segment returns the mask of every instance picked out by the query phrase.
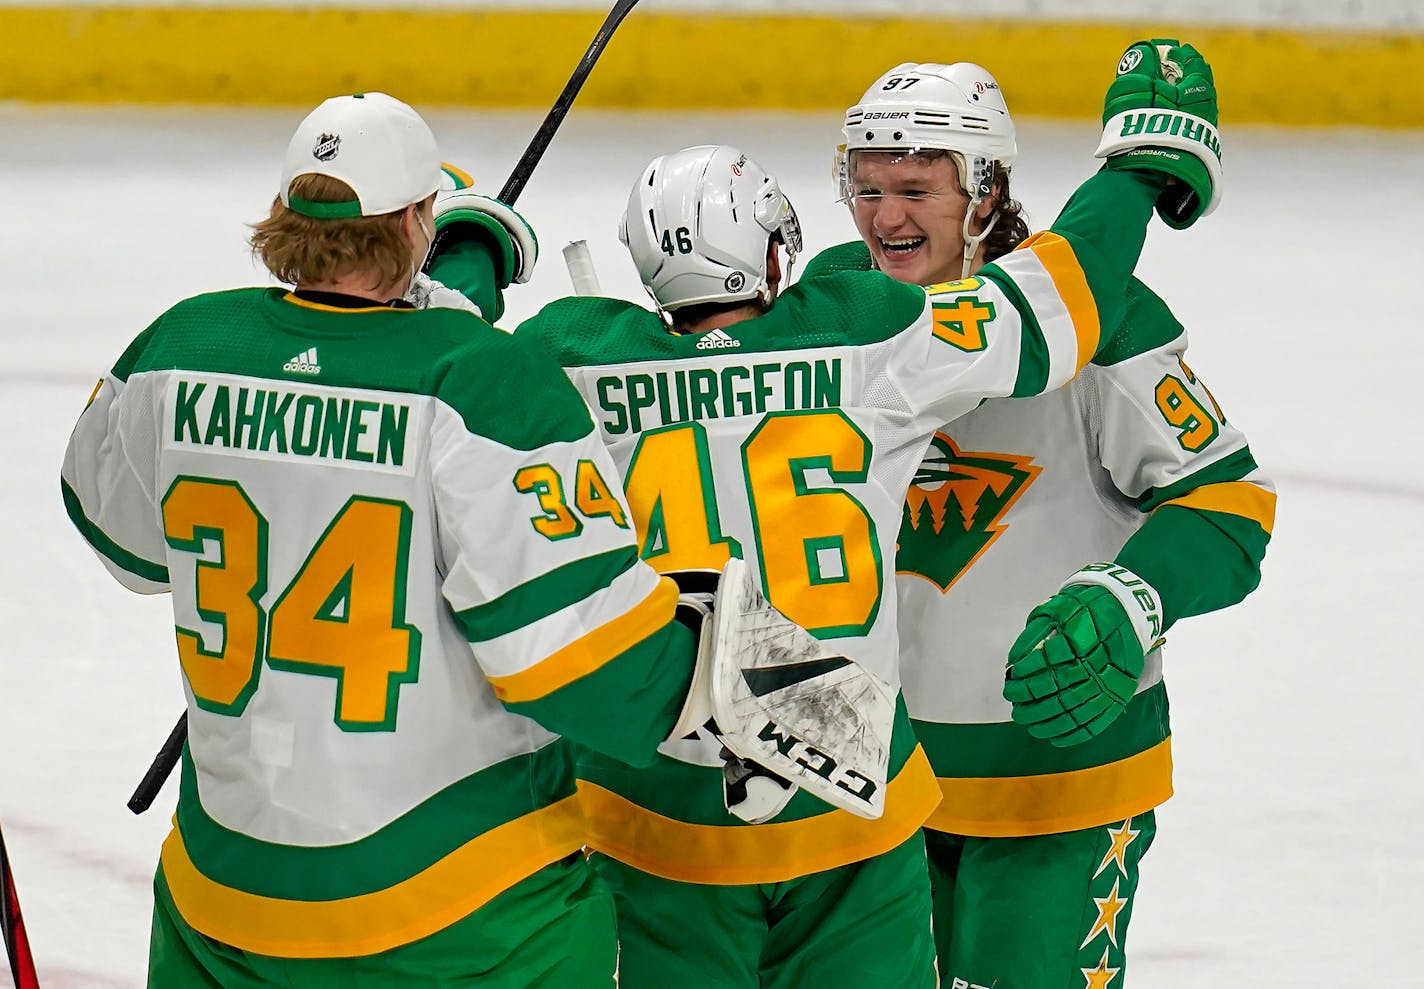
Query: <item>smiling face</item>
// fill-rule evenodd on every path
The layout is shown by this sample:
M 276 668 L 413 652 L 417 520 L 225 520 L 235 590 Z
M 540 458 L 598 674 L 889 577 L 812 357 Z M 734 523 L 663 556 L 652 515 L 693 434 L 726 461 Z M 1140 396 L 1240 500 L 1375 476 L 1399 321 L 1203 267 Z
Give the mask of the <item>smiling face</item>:
M 915 154 L 862 151 L 854 153 L 850 162 L 850 204 L 856 226 L 878 268 L 901 282 L 924 285 L 961 278 L 963 270 L 964 219 L 971 200 L 961 187 L 958 165 L 949 154 Z M 986 217 L 992 209 L 992 200 L 984 201 L 977 212 Z M 982 228 L 982 217 L 975 215 L 974 230 Z

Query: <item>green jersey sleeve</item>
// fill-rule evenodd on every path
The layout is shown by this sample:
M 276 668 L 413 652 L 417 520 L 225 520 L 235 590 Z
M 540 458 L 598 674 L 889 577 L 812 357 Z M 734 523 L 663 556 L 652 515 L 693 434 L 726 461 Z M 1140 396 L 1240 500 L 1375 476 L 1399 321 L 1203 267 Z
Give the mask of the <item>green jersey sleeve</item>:
M 619 474 L 596 434 L 587 408 L 558 365 L 522 337 L 485 338 L 483 349 L 453 363 L 438 392 L 453 415 L 437 415 L 432 454 L 435 500 L 445 572 L 444 593 L 498 697 L 509 708 L 586 745 L 633 764 L 647 763 L 673 725 L 690 682 L 695 645 L 689 632 L 672 620 L 677 600 L 677 587 L 640 561 Z M 500 366 L 499 384 L 492 383 L 487 369 Z
M 1258 585 L 1261 565 L 1274 522 L 1276 494 L 1271 480 L 1258 468 L 1244 434 L 1227 417 L 1213 394 L 1186 362 L 1187 332 L 1165 302 L 1135 278 L 1127 295 L 1127 315 L 1095 359 L 1093 415 L 1100 420 L 1098 455 L 1119 489 L 1150 515 L 1127 541 L 1115 559 L 1150 582 L 1162 597 L 1165 624 L 1238 603 Z
M 476 231 L 472 235 L 443 247 L 431 262 L 429 272 L 431 277 L 462 295 L 471 302 L 486 321 L 493 323 L 503 316 L 505 306 L 497 274 L 501 260 L 500 248 L 492 235 Z

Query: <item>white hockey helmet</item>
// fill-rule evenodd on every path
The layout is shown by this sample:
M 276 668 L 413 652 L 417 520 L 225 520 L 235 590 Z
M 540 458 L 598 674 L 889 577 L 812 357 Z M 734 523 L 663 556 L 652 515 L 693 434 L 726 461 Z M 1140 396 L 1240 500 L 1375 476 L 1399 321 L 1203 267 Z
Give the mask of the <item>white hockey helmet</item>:
M 803 246 L 796 212 L 773 176 L 737 148 L 723 145 L 694 147 L 659 157 L 651 161 L 632 190 L 620 228 L 620 238 L 629 251 L 643 283 L 659 307 L 666 311 L 701 303 L 771 299 L 767 273 L 767 246 L 774 236 L 785 246 L 791 264 Z
M 970 200 L 963 223 L 963 273 L 967 276 L 978 248 L 1000 218 L 996 209 L 978 235 L 971 233 L 972 220 L 977 206 L 992 193 L 996 177 L 1009 171 L 1017 154 L 1015 129 L 997 80 L 983 67 L 966 61 L 952 64 L 904 62 L 875 80 L 857 104 L 847 110 L 843 130 L 845 143 L 838 151 L 834 169 L 840 198 L 847 203 L 853 196 L 852 179 L 856 151 L 949 151 L 959 171 L 960 185 Z
M 956 152 L 965 192 L 977 200 L 987 196 L 996 164 L 1007 170 L 1017 155 L 1015 129 L 997 81 L 985 68 L 973 63 L 961 62 L 950 65 L 935 63 L 903 63 L 883 74 L 865 93 L 858 104 L 847 109 L 843 131 L 847 155 L 858 150 L 905 151 L 940 149 Z

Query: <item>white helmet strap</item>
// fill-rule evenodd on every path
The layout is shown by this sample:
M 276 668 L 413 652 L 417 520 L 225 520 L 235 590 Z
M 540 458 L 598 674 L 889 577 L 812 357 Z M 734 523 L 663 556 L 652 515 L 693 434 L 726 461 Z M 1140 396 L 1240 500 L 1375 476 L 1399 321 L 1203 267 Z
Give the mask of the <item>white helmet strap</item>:
M 963 256 L 961 278 L 967 278 L 970 274 L 973 260 L 981 244 L 994 228 L 1000 215 L 997 204 L 988 218 L 982 231 L 976 235 L 971 233 L 971 227 L 975 219 L 979 204 L 992 195 L 995 178 L 999 173 L 996 162 L 986 158 L 955 153 L 953 157 L 959 164 L 965 192 L 970 196 L 962 224 Z
M 970 275 L 972 263 L 980 245 L 993 229 L 1000 215 L 997 207 L 990 216 L 983 230 L 977 235 L 970 234 L 970 228 L 975 215 L 975 205 L 972 201 L 970 206 L 966 211 L 963 223 L 963 238 L 964 248 L 961 278 L 966 278 Z

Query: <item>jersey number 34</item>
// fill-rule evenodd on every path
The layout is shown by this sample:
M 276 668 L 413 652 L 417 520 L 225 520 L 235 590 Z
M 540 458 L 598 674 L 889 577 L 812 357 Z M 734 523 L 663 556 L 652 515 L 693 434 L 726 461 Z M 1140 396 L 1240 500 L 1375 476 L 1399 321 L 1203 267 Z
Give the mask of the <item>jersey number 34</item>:
M 165 534 L 170 547 L 197 556 L 193 589 L 198 616 L 222 628 L 221 649 L 208 649 L 201 632 L 178 626 L 176 631 L 181 664 L 199 708 L 216 713 L 240 715 L 256 688 L 264 660 L 273 668 L 331 677 L 337 681 L 335 722 L 346 731 L 393 730 L 399 686 L 416 678 L 421 632 L 404 620 L 412 512 L 403 502 L 353 496 L 329 523 L 297 572 L 269 610 L 259 604 L 267 591 L 268 523 L 236 481 L 183 476 L 176 479 L 161 503 Z M 209 559 L 208 544 L 217 544 L 216 558 Z

